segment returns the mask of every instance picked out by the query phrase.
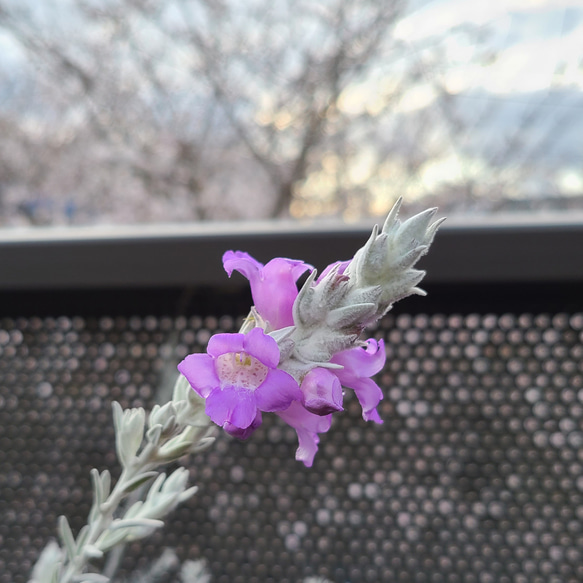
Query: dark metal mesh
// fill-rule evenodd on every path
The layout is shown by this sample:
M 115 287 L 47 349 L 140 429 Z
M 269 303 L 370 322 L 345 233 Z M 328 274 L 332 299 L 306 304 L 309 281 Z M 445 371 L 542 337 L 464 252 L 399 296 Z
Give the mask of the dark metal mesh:
M 583 580 L 583 314 L 528 315 L 388 315 L 374 334 L 387 340 L 388 364 L 379 379 L 385 394 L 380 411 L 385 423 L 380 426 L 361 421 L 359 404 L 347 394 L 345 413 L 337 415 L 332 429 L 322 439 L 313 469 L 295 462 L 296 433 L 268 414 L 262 427 L 245 443 L 222 437 L 211 451 L 185 461 L 200 492 L 176 511 L 165 530 L 130 548 L 121 565 L 125 571 L 142 567 L 166 546 L 175 548 L 181 558 L 206 558 L 215 583 L 295 582 L 308 575 L 322 575 L 335 582 L 574 583 Z M 142 317 L 89 319 L 64 317 L 0 320 L 0 583 L 24 583 L 40 550 L 55 533 L 58 514 L 69 515 L 75 533 L 84 523 L 90 506 L 89 468 L 115 467 L 110 401 L 116 398 L 125 406 L 151 406 L 161 383 L 185 353 L 202 350 L 212 332 L 236 330 L 234 319 Z

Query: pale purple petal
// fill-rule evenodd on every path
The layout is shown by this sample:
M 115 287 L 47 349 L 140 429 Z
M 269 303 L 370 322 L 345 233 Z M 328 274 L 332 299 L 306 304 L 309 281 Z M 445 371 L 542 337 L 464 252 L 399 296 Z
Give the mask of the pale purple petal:
M 321 280 L 333 269 L 337 266 L 339 266 L 338 271 L 338 275 L 342 275 L 352 260 L 347 260 L 345 261 L 338 261 L 327 266 L 319 275 L 317 279 L 317 283 Z
M 294 378 L 286 372 L 277 370 L 270 370 L 265 380 L 255 391 L 255 395 L 257 406 L 260 410 L 268 412 L 281 411 L 288 408 L 293 400 L 302 400 L 302 394 L 298 385 Z
M 216 374 L 213 358 L 207 354 L 193 354 L 186 357 L 178 366 L 179 372 L 187 379 L 191 386 L 201 397 L 206 398 L 215 387 L 219 386 L 220 382 Z
M 215 388 L 206 399 L 206 406 L 205 411 L 212 421 L 218 425 L 223 426 L 226 422 L 238 428 L 245 429 L 251 425 L 256 417 L 257 411 L 256 402 L 253 392 L 245 389 L 227 386 L 223 388 Z
M 251 282 L 261 277 L 261 272 L 263 268 L 263 265 L 245 252 L 231 250 L 224 253 L 223 258 L 223 266 L 230 278 L 234 270 L 238 271 L 243 275 Z
M 301 385 L 301 389 L 304 398 L 303 403 L 305 408 L 309 411 L 318 415 L 326 415 L 334 412 L 343 410 L 342 403 L 342 388 L 339 380 L 331 371 L 321 368 L 317 368 L 311 370 L 304 378 Z
M 382 423 L 376 408 L 383 397 L 382 390 L 372 379 L 368 378 L 382 369 L 386 359 L 386 355 L 383 340 L 377 342 L 370 338 L 366 349 L 357 347 L 338 353 L 332 357 L 331 362 L 343 365 L 344 369 L 334 369 L 334 373 L 342 385 L 354 390 L 363 410 L 363 418 L 368 421 L 373 421 L 377 423 Z
M 296 452 L 296 459 L 303 462 L 307 468 L 312 466 L 314 457 L 318 449 L 319 438 L 318 433 L 327 432 L 331 425 L 332 415 L 323 416 L 319 416 L 309 412 L 298 401 L 294 401 L 287 410 L 275 413 L 279 416 L 288 424 L 295 429 L 298 436 L 299 446 Z
M 257 411 L 256 417 L 250 426 L 244 429 L 239 428 L 235 426 L 228 422 L 223 425 L 223 429 L 232 436 L 242 440 L 246 439 L 261 425 L 262 421 L 262 416 L 260 411 Z
M 383 340 L 377 341 L 373 339 L 368 339 L 366 349 L 358 347 L 353 348 L 337 353 L 332 357 L 331 362 L 345 366 L 344 371 L 358 377 L 369 377 L 379 372 L 384 367 L 386 359 L 386 354 Z
M 354 378 L 347 382 L 341 380 L 342 384 L 354 390 L 363 410 L 363 418 L 367 421 L 373 421 L 377 423 L 383 423 L 380 418 L 376 409 L 379 403 L 383 398 L 383 393 L 379 386 L 370 378 L 362 377 L 364 378 Z
M 282 258 L 275 258 L 264 266 L 246 253 L 238 251 L 227 251 L 223 257 L 223 266 L 230 276 L 235 269 L 249 279 L 253 300 L 256 308 L 260 315 L 269 322 L 273 329 L 279 329 L 293 324 L 292 307 L 298 292 L 295 282 L 302 273 L 312 267 L 299 261 Z
M 283 258 L 275 258 L 265 265 L 260 283 L 255 285 L 251 281 L 251 289 L 254 302 L 258 311 L 270 324 L 274 329 L 278 329 L 293 325 L 292 307 L 298 293 L 296 282 L 297 278 L 311 267 L 302 262 Z
M 211 356 L 215 358 L 223 354 L 234 352 L 242 352 L 245 336 L 244 334 L 236 333 L 220 333 L 212 336 L 208 342 L 207 353 Z
M 276 368 L 279 362 L 280 354 L 279 348 L 274 338 L 265 334 L 261 328 L 254 328 L 245 335 L 243 343 L 242 350 L 248 354 L 254 357 L 266 366 L 270 368 Z

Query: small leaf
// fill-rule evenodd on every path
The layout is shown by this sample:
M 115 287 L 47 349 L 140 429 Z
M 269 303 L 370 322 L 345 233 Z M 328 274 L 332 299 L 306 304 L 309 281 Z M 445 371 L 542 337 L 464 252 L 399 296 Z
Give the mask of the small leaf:
M 58 522 L 58 532 L 62 543 L 66 551 L 68 557 L 70 561 L 73 561 L 76 555 L 76 547 L 75 540 L 67 519 L 64 515 L 60 515 Z
M 103 551 L 93 545 L 86 545 L 83 550 L 83 554 L 87 557 L 91 559 L 99 559 L 103 557 Z
M 214 437 L 205 437 L 200 439 L 198 443 L 194 445 L 190 448 L 189 453 L 199 453 L 207 449 L 215 442 L 216 438 Z
M 159 450 L 158 457 L 166 462 L 169 462 L 177 460 L 191 451 L 193 444 L 189 442 L 183 442 L 178 435 L 178 437 L 172 439 L 161 448 Z
M 165 422 L 163 426 L 162 431 L 163 434 L 167 434 L 171 432 L 171 431 L 174 427 L 176 423 L 176 415 L 171 415 Z
M 150 428 L 147 432 L 146 437 L 147 439 L 152 445 L 157 446 L 159 442 L 162 432 L 162 425 L 156 424 Z
M 114 426 L 116 433 L 121 429 L 123 416 L 123 410 L 121 406 L 118 401 L 113 401 L 112 404 Z
M 63 558 L 63 551 L 56 541 L 52 540 L 45 547 L 41 553 L 32 571 L 31 582 L 38 583 L 58 583 L 59 567 L 61 566 Z
M 124 489 L 125 492 L 129 493 L 135 490 L 153 477 L 159 473 L 156 471 L 149 471 L 143 473 L 136 476 L 128 482 Z
M 89 525 L 83 526 L 78 535 L 76 541 L 76 550 L 77 554 L 82 550 L 89 535 L 90 532 Z
M 96 519 L 100 508 L 104 500 L 102 489 L 102 485 L 98 470 L 93 468 L 90 473 L 92 482 L 93 490 L 93 503 L 89 514 L 88 521 L 89 524 L 93 523 Z
M 109 497 L 111 485 L 111 473 L 107 469 L 102 472 L 101 476 L 101 480 L 102 494 L 105 501 Z
M 194 495 L 199 490 L 198 486 L 192 486 L 180 494 L 178 498 L 178 503 L 181 503 L 186 501 Z
M 72 580 L 76 583 L 107 583 L 111 580 L 109 578 L 101 574 L 95 573 L 85 573 L 74 576 Z
M 133 528 L 137 527 L 142 528 L 144 527 L 149 528 L 160 528 L 164 526 L 164 522 L 162 520 L 146 518 L 132 518 L 128 519 L 124 518 L 113 521 L 108 528 L 108 530 L 113 531 L 126 528 Z
M 126 511 L 124 517 L 127 518 L 133 518 L 139 515 L 140 512 L 144 503 L 142 500 L 138 500 Z

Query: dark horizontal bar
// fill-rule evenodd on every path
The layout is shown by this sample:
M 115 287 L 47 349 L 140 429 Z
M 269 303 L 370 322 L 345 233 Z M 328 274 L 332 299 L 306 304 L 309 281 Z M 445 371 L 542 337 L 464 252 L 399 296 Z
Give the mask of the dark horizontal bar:
M 222 268 L 221 256 L 228 249 L 245 250 L 262 262 L 278 256 L 302 259 L 320 269 L 336 260 L 350 258 L 369 236 L 370 225 L 354 225 L 330 224 L 308 227 L 294 223 L 278 222 L 259 225 L 233 224 L 206 224 L 186 226 L 134 229 L 41 230 L 26 234 L 11 232 L 0 233 L 0 290 L 43 290 L 105 288 L 174 288 L 200 286 L 240 287 L 243 282 L 239 275 L 230 282 Z M 470 224 L 452 220 L 441 228 L 429 254 L 421 260 L 420 266 L 428 271 L 425 284 L 552 282 L 583 282 L 583 217 L 572 217 L 568 220 L 507 222 L 474 222 Z

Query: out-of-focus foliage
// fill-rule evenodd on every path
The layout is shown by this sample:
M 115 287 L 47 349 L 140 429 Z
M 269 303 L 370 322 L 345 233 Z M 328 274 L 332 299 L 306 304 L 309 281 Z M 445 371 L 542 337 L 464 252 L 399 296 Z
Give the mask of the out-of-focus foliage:
M 0 0 L 0 224 L 182 221 L 202 219 L 339 216 L 351 219 L 385 213 L 400 194 L 423 205 L 436 202 L 447 211 L 507 209 L 524 199 L 576 205 L 583 192 L 581 121 L 583 75 L 570 50 L 556 51 L 550 68 L 523 57 L 533 51 L 527 40 L 548 41 L 557 31 L 557 47 L 569 48 L 570 39 L 581 38 L 583 9 L 568 6 L 573 3 L 506 1 L 504 10 L 495 2 L 377 0 L 104 0 Z M 541 82 L 516 84 L 529 69 Z

